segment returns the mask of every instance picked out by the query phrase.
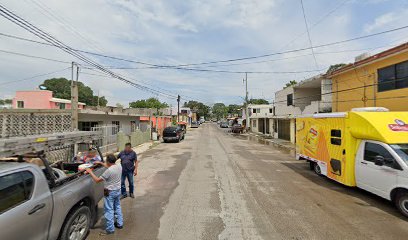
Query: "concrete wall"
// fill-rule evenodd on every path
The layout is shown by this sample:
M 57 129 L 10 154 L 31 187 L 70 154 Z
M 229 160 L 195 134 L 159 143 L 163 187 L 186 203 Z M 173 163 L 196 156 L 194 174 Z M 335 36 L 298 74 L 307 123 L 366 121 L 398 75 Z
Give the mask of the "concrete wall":
M 312 101 L 320 101 L 321 99 L 321 88 L 296 88 L 295 86 L 294 91 L 294 98 L 293 102 L 295 107 L 299 107 L 302 112 Z
M 130 142 L 132 145 L 133 146 L 137 146 L 146 142 L 150 141 L 150 131 L 147 131 L 143 132 L 139 130 L 135 130 L 137 131 L 133 132 L 129 135 L 126 134 L 122 132 L 119 132 L 117 135 L 117 143 L 118 151 L 120 151 L 124 149 L 126 143 Z
M 272 117 L 273 115 L 273 111 L 271 114 L 270 109 L 273 109 L 274 106 L 271 104 L 267 104 L 259 105 L 249 104 L 248 107 L 249 118 L 259 118 Z M 258 112 L 254 113 L 253 109 L 259 109 L 259 114 Z

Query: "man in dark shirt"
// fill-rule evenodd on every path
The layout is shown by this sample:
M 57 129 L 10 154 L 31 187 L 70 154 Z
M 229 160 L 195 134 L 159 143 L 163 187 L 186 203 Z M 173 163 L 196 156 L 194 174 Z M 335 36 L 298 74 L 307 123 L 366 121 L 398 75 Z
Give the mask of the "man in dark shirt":
M 127 143 L 126 142 L 124 151 L 120 152 L 118 156 L 121 160 L 122 169 L 121 188 L 122 198 L 128 197 L 127 196 L 125 183 L 127 177 L 128 180 L 129 186 L 129 194 L 131 198 L 134 198 L 134 184 L 133 177 L 137 175 L 137 170 L 138 166 L 137 155 L 133 150 L 131 144 L 132 143 Z

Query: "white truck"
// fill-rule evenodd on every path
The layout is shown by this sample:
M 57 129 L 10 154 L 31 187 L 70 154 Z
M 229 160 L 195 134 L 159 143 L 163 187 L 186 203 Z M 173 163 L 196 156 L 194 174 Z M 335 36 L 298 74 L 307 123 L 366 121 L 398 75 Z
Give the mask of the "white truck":
M 101 134 L 94 132 L 68 132 L 70 133 L 49 134 L 45 135 L 0 139 L 0 239 L 9 240 L 35 239 L 42 240 L 46 239 L 79 240 L 85 239 L 90 229 L 97 220 L 97 205 L 103 196 L 103 185 L 95 183 L 90 176 L 78 170 L 79 163 L 60 160 L 53 163 L 48 162 L 44 153 L 51 150 L 71 146 L 77 143 L 101 139 Z M 94 171 L 98 175 L 103 174 L 104 168 L 100 167 Z

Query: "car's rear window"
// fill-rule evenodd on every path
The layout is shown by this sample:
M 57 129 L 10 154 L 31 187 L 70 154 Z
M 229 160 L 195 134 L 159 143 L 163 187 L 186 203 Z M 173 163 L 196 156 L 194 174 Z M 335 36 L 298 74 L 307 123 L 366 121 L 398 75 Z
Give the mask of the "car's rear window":
M 172 131 L 170 132 L 175 131 L 178 129 L 175 127 L 167 127 L 169 128 L 165 128 L 164 130 L 165 132 L 169 132 Z

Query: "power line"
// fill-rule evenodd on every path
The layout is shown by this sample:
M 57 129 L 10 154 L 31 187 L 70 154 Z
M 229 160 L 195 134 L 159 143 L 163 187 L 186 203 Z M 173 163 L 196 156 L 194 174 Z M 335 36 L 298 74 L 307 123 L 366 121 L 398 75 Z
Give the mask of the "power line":
M 12 51 L 2 50 L 0 48 L 0 52 L 7 53 L 7 54 L 11 54 L 20 56 L 32 58 L 45 60 L 50 61 L 61 63 L 67 64 L 65 63 L 71 64 L 71 62 L 58 60 L 54 59 L 48 58 L 37 56 L 21 53 L 16 52 Z
M 303 0 L 300 0 L 301 4 L 302 11 L 305 24 L 307 34 L 310 45 L 310 49 L 312 53 L 314 60 L 316 69 L 318 69 L 319 68 L 316 57 L 314 51 L 312 42 L 307 21 L 307 20 L 304 7 Z
M 78 49 L 71 48 L 69 49 L 78 52 L 111 59 L 128 62 L 155 67 L 159 67 L 164 68 L 194 66 L 203 65 L 232 62 L 262 58 L 290 53 L 293 53 L 312 49 L 309 47 L 304 47 L 306 48 L 301 48 L 283 51 L 254 56 L 222 60 L 204 62 L 196 63 L 192 63 L 176 65 L 163 65 L 155 64 L 134 60 L 106 55 Z M 408 25 L 400 27 L 391 29 L 375 33 L 361 36 L 338 41 L 317 45 L 313 46 L 314 49 L 337 45 L 350 42 L 368 38 L 377 36 L 406 29 L 408 28 Z M 37 41 L 25 38 L 19 37 L 4 33 L 0 33 L 0 35 L 7 37 L 21 40 L 39 44 L 57 47 L 64 49 L 64 46 L 57 46 L 54 44 Z
M 17 15 L 2 5 L 0 5 L 0 15 L 19 26 L 30 32 L 38 37 L 55 46 L 86 63 L 100 70 L 101 71 L 106 73 L 119 80 L 137 88 L 141 90 L 151 92 L 157 94 L 161 94 L 168 97 L 175 97 L 175 96 L 153 89 L 147 87 L 133 82 L 105 68 L 99 64 L 95 62 L 75 51 L 70 47 L 53 37 Z
M 34 76 L 21 79 L 5 82 L 0 82 L 0 86 L 6 85 L 8 84 L 20 82 L 30 80 L 36 78 L 45 76 L 60 72 L 70 69 L 72 67 L 68 67 L 66 68 L 60 69 L 55 71 L 42 74 L 39 74 Z

